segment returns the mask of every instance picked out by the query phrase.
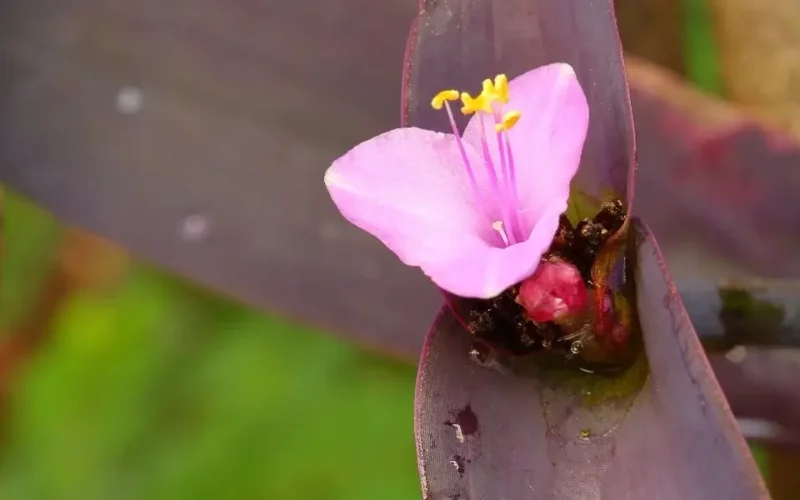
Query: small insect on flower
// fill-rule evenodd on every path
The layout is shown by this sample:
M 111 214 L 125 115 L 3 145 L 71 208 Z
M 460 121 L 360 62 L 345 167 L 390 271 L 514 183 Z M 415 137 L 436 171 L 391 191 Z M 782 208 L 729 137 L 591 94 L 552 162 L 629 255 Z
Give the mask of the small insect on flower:
M 336 206 L 350 222 L 378 238 L 407 265 L 419 267 L 439 287 L 453 296 L 475 300 L 469 327 L 478 342 L 504 346 L 515 355 L 553 345 L 563 333 L 557 325 L 585 310 L 588 283 L 586 259 L 570 265 L 570 255 L 555 256 L 554 242 L 569 236 L 571 242 L 560 244 L 563 249 L 578 249 L 572 242 L 584 244 L 580 251 L 594 251 L 605 232 L 590 242 L 563 225 L 572 180 L 578 170 L 589 121 L 588 103 L 571 65 L 558 63 L 537 68 L 509 81 L 504 74 L 484 81 L 481 92 L 475 96 L 455 90 L 445 90 L 432 97 L 431 106 L 446 112 L 453 132 L 448 134 L 411 127 L 392 130 L 360 144 L 334 162 L 325 174 L 325 183 Z M 460 112 L 471 117 L 462 136 L 458 131 L 451 103 L 461 100 Z M 508 322 L 516 325 L 508 339 Z

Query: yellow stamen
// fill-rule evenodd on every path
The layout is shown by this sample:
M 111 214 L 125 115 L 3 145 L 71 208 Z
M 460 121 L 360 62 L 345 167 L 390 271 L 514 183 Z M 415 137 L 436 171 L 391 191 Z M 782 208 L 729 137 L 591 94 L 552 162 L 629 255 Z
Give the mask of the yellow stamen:
M 482 94 L 474 98 L 464 91 L 461 95 L 461 99 L 463 106 L 460 111 L 464 114 L 467 115 L 481 111 L 488 113 L 492 112 L 491 100 L 487 98 L 484 94 Z
M 431 106 L 435 109 L 439 110 L 443 108 L 445 101 L 453 101 L 459 99 L 459 92 L 456 90 L 443 90 L 434 96 L 431 102 Z
M 521 112 L 517 111 L 508 111 L 502 118 L 501 123 L 495 124 L 495 130 L 498 132 L 511 129 L 519 120 L 521 116 Z
M 508 102 L 509 97 L 508 84 L 508 80 L 506 74 L 500 74 L 495 77 L 494 82 L 494 93 L 496 97 L 500 102 L 504 104 Z
M 499 74 L 493 80 L 485 79 L 482 83 L 482 91 L 478 96 L 474 97 L 467 93 L 462 93 L 461 98 L 463 105 L 461 110 L 463 114 L 468 115 L 478 112 L 493 113 L 495 110 L 493 105 L 496 101 L 502 104 L 507 103 L 509 99 L 508 80 L 505 74 Z
M 488 98 L 492 98 L 495 94 L 495 89 L 492 80 L 486 78 L 482 83 L 482 89 L 481 96 Z

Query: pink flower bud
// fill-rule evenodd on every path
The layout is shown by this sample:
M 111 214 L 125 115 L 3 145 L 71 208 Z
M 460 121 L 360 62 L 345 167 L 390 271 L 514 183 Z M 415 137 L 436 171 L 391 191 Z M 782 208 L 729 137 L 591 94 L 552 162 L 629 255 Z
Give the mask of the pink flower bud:
M 553 258 L 540 264 L 533 276 L 523 281 L 520 286 L 519 293 L 516 300 L 525 310 L 530 319 L 539 323 L 565 319 L 581 313 L 585 308 L 587 300 L 587 289 L 578 269 L 572 264 L 560 259 Z

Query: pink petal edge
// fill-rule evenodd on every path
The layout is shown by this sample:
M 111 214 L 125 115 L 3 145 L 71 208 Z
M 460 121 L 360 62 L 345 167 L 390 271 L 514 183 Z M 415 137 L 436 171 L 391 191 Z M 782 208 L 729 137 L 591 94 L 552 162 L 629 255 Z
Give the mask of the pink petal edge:
M 416 128 L 400 128 L 385 133 L 358 145 L 334 162 L 325 174 L 325 183 L 334 202 L 345 218 L 358 227 L 376 236 L 407 265 L 418 266 L 431 260 L 449 259 L 458 254 L 463 239 L 493 242 L 497 235 L 491 230 L 491 223 L 474 200 L 455 136 Z M 468 150 L 470 160 L 480 164 L 480 160 L 475 152 Z

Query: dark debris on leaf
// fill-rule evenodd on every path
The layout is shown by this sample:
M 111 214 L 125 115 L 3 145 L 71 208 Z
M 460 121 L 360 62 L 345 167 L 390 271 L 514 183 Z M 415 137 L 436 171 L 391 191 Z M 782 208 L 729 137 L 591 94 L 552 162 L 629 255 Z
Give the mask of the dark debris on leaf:
M 454 467 L 459 475 L 463 476 L 465 469 L 465 461 L 463 457 L 459 455 L 454 455 L 451 459 L 451 463 Z
M 471 301 L 472 307 L 466 320 L 468 329 L 474 339 L 470 356 L 480 365 L 491 365 L 501 353 L 520 357 L 535 352 L 550 351 L 560 353 L 569 358 L 577 353 L 576 345 L 561 327 L 554 322 L 538 323 L 529 320 L 523 308 L 515 301 L 520 287 L 513 286 L 494 299 Z M 550 250 L 543 258 L 559 257 L 575 265 L 579 270 L 588 288 L 593 288 L 591 270 L 598 252 L 608 239 L 622 227 L 626 216 L 626 211 L 622 201 L 617 199 L 603 204 L 595 217 L 582 219 L 574 228 L 565 214 L 561 216 L 559 227 Z
M 478 432 L 479 428 L 478 420 L 470 405 L 468 405 L 456 414 L 455 422 L 460 428 L 463 435 L 466 436 L 472 435 Z
M 455 412 L 455 417 L 451 420 L 444 421 L 445 425 L 452 427 L 455 431 L 457 440 L 463 443 L 467 437 L 475 435 L 479 432 L 479 425 L 477 417 L 469 404 L 466 407 Z

